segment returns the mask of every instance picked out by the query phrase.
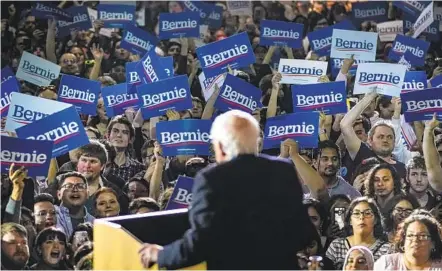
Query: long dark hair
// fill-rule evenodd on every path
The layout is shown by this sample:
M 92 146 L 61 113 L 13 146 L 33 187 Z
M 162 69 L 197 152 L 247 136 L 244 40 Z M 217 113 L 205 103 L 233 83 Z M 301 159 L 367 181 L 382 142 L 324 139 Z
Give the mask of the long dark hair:
M 358 197 L 351 202 L 349 207 L 346 212 L 344 223 L 345 227 L 344 228 L 347 236 L 353 235 L 353 229 L 350 223 L 351 216 L 355 207 L 360 203 L 367 203 L 372 211 L 374 215 L 375 220 L 374 225 L 373 234 L 375 238 L 386 241 L 387 239 L 386 235 L 384 231 L 384 219 L 381 213 L 375 200 L 371 198 L 365 197 Z
M 416 209 L 420 207 L 419 203 L 415 197 L 413 195 L 409 194 L 399 194 L 390 199 L 385 206 L 385 212 L 383 213 L 385 220 L 384 219 L 385 226 L 385 230 L 388 232 L 394 231 L 398 225 L 394 225 L 393 211 L 397 204 L 402 201 L 405 200 L 409 202 L 413 207 L 413 209 Z
M 382 169 L 386 169 L 390 171 L 393 178 L 394 183 L 394 187 L 393 194 L 397 195 L 403 192 L 402 189 L 402 184 L 400 180 L 400 178 L 396 170 L 393 166 L 386 163 L 380 163 L 382 164 L 375 165 L 371 170 L 365 181 L 365 195 L 371 198 L 376 198 L 375 195 L 374 180 L 375 175 L 378 171 Z

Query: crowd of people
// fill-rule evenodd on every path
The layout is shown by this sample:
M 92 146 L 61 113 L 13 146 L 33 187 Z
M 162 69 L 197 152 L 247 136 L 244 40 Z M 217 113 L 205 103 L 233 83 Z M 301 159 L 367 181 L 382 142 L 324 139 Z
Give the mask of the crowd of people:
M 437 119 L 407 123 L 401 120 L 401 98 L 370 93 L 363 95 L 353 95 L 354 74 L 349 73 L 355 59 L 345 59 L 337 76 L 333 77 L 330 72 L 320 78 L 321 82 L 345 81 L 348 96 L 353 98 L 350 109 L 346 114 L 320 115 L 318 148 L 302 150 L 293 139 L 284 140 L 278 149 L 262 150 L 262 143 L 257 146 L 258 152 L 290 160 L 296 170 L 304 191 L 304 205 L 318 235 L 309 244 L 295 255 L 301 269 L 321 270 L 441 270 L 442 262 L 442 126 Z M 165 116 L 143 119 L 141 112 L 128 108 L 123 115 L 108 118 L 102 97 L 98 102 L 96 116 L 80 115 L 91 142 L 53 160 L 45 180 L 37 180 L 27 176 L 27 168 L 16 166 L 1 175 L 2 222 L 1 226 L 2 252 L 1 269 L 87 270 L 92 268 L 94 219 L 133 214 L 142 214 L 164 210 L 180 175 L 191 177 L 215 161 L 213 156 L 187 156 L 165 157 L 155 135 L 155 123 L 183 119 L 213 119 L 218 113 L 214 106 L 219 88 L 206 101 L 198 77 L 202 68 L 195 52 L 195 42 L 190 38 L 161 40 L 155 51 L 159 56 L 173 56 L 175 75 L 188 75 L 193 108 L 181 112 L 169 110 Z M 312 50 L 306 34 L 350 18 L 352 1 L 253 1 L 252 16 L 231 16 L 225 1 L 209 2 L 223 8 L 222 26 L 215 29 L 209 28 L 202 39 L 203 43 L 211 43 L 241 32 L 247 32 L 257 60 L 251 69 L 232 70 L 232 74 L 258 87 L 262 92 L 261 102 L 265 106 L 252 113 L 263 130 L 268 118 L 293 112 L 290 85 L 280 83 L 281 75 L 273 65 L 283 58 L 329 61 L 330 57 L 318 57 Z M 15 72 L 23 52 L 29 52 L 59 65 L 62 73 L 99 81 L 103 87 L 126 82 L 125 63 L 139 61 L 142 56 L 132 54 L 120 46 L 123 29 L 115 29 L 110 37 L 99 34 L 104 22 L 98 20 L 93 21 L 93 30 L 72 32 L 68 37 L 56 38 L 55 20 L 43 20 L 30 15 L 31 2 L 2 2 L 2 67 L 9 66 Z M 298 49 L 260 45 L 259 24 L 266 19 L 304 24 L 303 48 Z M 182 3 L 175 1 L 136 1 L 136 10 L 144 13 L 139 27 L 153 34 L 158 34 L 158 14 L 184 11 Z M 423 67 L 412 69 L 425 71 L 428 80 L 442 74 L 442 68 L 435 59 L 442 56 L 441 39 L 431 42 Z M 59 81 L 42 88 L 20 79 L 20 92 L 56 101 Z M 391 62 L 387 57 L 392 42 L 378 42 L 376 62 Z M 64 1 L 53 3 L 61 8 L 82 5 L 95 9 L 98 1 Z M 389 1 L 388 20 L 401 20 L 404 12 Z M 356 25 L 356 30 L 376 32 L 376 22 L 366 21 Z M 410 138 L 411 133 L 415 140 L 407 145 L 404 137 Z M 2 129 L 7 120 L 2 117 Z

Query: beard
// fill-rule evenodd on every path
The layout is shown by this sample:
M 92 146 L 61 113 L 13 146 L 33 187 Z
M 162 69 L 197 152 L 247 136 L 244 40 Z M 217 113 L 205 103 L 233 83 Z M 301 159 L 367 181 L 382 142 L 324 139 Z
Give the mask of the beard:
M 373 152 L 377 155 L 381 157 L 387 157 L 391 156 L 393 149 L 393 147 L 389 147 L 388 149 L 384 147 L 380 147 L 382 148 L 376 149 L 372 148 Z

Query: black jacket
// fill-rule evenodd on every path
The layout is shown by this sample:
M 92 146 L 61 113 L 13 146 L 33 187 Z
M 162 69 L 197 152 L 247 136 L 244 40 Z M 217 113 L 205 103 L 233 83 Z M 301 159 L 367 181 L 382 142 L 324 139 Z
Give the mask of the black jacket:
M 242 155 L 230 161 L 213 167 L 206 168 L 197 174 L 193 188 L 192 203 L 189 212 L 189 217 L 191 228 L 185 234 L 183 238 L 165 247 L 159 255 L 158 263 L 161 268 L 174 269 L 186 266 L 191 266 L 206 260 L 209 269 L 298 269 L 296 253 L 307 245 L 316 233 L 314 228 L 310 221 L 306 208 L 302 205 L 303 193 L 294 168 L 288 161 L 266 156 Z

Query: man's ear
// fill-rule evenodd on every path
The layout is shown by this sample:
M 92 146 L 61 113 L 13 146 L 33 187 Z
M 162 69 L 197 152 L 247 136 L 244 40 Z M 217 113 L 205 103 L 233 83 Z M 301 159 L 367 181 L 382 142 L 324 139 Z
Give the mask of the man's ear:
M 57 197 L 60 202 L 62 201 L 62 194 L 61 190 L 58 190 L 57 193 Z

